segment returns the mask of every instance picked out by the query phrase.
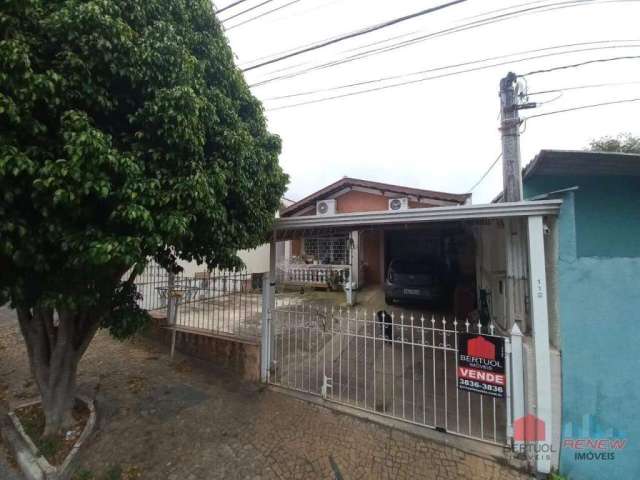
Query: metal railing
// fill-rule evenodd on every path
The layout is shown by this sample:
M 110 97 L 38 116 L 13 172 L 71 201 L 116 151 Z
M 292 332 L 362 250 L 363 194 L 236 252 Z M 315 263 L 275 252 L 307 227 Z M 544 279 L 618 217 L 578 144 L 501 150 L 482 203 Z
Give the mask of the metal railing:
M 158 265 L 150 263 L 142 274 L 137 277 L 135 282 L 138 292 L 141 296 L 139 303 L 140 307 L 166 319 L 168 326 L 198 332 L 226 335 L 254 340 L 259 338 L 262 319 L 262 274 L 250 274 L 244 271 L 213 271 L 198 272 L 191 276 L 180 274 L 171 274 Z
M 490 397 L 457 389 L 457 358 L 460 334 L 465 332 L 496 336 L 494 327 L 403 312 L 380 312 L 289 302 L 277 302 L 274 312 L 272 334 L 270 383 L 284 387 L 321 396 L 325 399 L 407 422 L 501 445 L 508 444 L 508 394 L 503 398 Z

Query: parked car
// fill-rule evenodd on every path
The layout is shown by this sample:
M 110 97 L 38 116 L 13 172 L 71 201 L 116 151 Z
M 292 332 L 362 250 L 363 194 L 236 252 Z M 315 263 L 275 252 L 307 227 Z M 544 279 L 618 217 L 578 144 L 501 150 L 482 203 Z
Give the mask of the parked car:
M 427 304 L 434 306 L 442 306 L 449 298 L 450 290 L 445 267 L 435 259 L 428 259 L 416 261 L 401 259 L 393 259 L 389 265 L 384 287 L 386 303 L 390 304 L 396 301 L 408 301 Z

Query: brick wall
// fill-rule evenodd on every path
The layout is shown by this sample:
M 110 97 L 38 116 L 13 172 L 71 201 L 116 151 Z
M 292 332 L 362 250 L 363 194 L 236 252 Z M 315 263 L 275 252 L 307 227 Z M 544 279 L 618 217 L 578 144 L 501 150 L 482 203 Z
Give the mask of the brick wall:
M 176 335 L 176 351 L 204 360 L 231 370 L 237 373 L 239 377 L 246 381 L 255 382 L 260 382 L 260 344 L 252 343 L 229 338 L 211 336 L 188 332 L 178 331 Z M 156 319 L 146 335 L 166 345 L 170 347 L 172 334 L 171 330 L 162 327 L 162 320 Z
M 384 196 L 353 190 L 337 198 L 337 202 L 336 209 L 338 213 L 347 213 L 373 211 L 381 211 L 388 210 L 388 198 Z

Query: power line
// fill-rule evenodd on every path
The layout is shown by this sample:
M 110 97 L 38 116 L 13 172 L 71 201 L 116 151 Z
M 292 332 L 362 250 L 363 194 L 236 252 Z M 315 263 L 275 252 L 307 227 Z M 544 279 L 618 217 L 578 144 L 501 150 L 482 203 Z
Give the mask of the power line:
M 265 16 L 283 9 L 289 6 L 300 2 L 302 0 L 292 0 L 292 1 L 263 13 L 255 16 L 226 28 L 226 31 L 232 30 L 232 29 L 254 21 Z
M 575 86 L 558 88 L 556 89 L 528 92 L 527 96 L 555 93 L 577 90 L 595 88 L 599 88 L 613 86 L 622 86 L 629 85 L 640 84 L 640 80 L 632 80 L 634 81 L 616 82 L 611 82 L 595 84 L 590 84 Z
M 274 1 L 275 0 L 266 0 L 256 5 L 246 9 L 231 16 L 221 20 L 223 24 L 224 23 L 232 19 L 259 8 Z
M 268 58 L 278 56 L 282 54 L 304 48 L 310 45 L 314 45 L 322 42 L 326 40 L 321 40 L 307 44 L 296 47 L 286 50 L 273 53 L 273 54 L 262 56 L 246 62 L 244 63 L 253 63 Z M 381 41 L 377 41 L 373 43 L 363 45 L 356 48 L 362 48 L 386 42 L 396 37 L 392 37 Z M 597 1 L 595 0 L 570 0 L 576 2 L 593 1 Z M 491 12 L 485 12 L 477 15 L 475 16 L 477 17 L 486 15 Z M 419 32 L 411 32 L 411 33 L 400 35 L 405 36 Z M 527 5 L 530 3 L 524 3 L 513 7 Z M 504 10 L 504 9 L 497 10 L 491 11 L 492 12 Z M 536 2 L 531 3 L 538 3 L 541 1 L 539 0 Z M 355 49 L 350 49 L 346 51 L 354 50 Z M 329 37 L 332 38 L 337 38 L 335 37 Z M 549 0 L 542 0 L 547 1 Z
M 238 0 L 216 11 L 217 14 L 221 13 L 233 7 L 242 3 L 246 2 L 248 0 Z
M 558 110 L 548 112 L 544 112 L 539 114 L 530 115 L 526 117 L 525 121 L 530 119 L 539 117 L 552 115 L 560 113 L 564 113 L 574 111 L 599 107 L 604 106 L 627 103 L 640 101 L 640 96 L 635 98 L 625 99 L 621 100 L 591 104 L 574 107 Z
M 573 7 L 581 5 L 572 4 L 570 5 L 558 6 L 537 12 L 524 11 L 510 12 L 511 17 L 505 18 L 493 18 L 483 20 L 484 23 L 472 22 L 463 26 L 452 27 L 425 35 L 399 43 L 355 54 L 347 57 L 311 67 L 300 71 L 266 79 L 251 85 L 252 87 L 264 85 L 273 81 L 291 78 L 320 69 L 329 68 L 336 66 L 398 49 L 431 39 L 485 26 L 526 15 Z M 610 1 L 639 1 L 637 0 L 607 0 Z M 376 43 L 385 43 L 389 39 L 375 42 Z M 537 8 L 549 7 L 545 5 Z M 592 0 L 579 0 L 582 1 L 594 1 Z
M 533 5 L 547 2 L 550 0 L 537 0 L 531 1 L 515 5 L 511 5 L 507 7 L 500 8 L 467 17 L 465 19 L 479 18 L 486 15 L 493 14 L 510 10 L 521 7 Z
M 620 42 L 640 42 L 640 39 L 630 39 L 626 40 L 608 40 L 585 42 L 581 42 L 534 49 L 478 59 L 419 71 L 383 77 L 326 88 L 288 94 L 264 99 L 266 101 L 279 100 L 289 98 L 333 91 L 385 81 L 409 77 L 421 74 L 431 73 L 442 70 L 467 66 L 490 61 L 503 59 L 520 55 L 525 55 L 563 48 L 567 48 L 592 45 L 606 44 Z M 549 56 L 563 55 L 573 53 L 614 48 L 624 48 L 639 47 L 640 45 L 615 45 L 617 46 L 603 47 L 587 48 L 551 53 L 543 56 L 527 58 L 530 59 L 545 58 Z M 515 58 L 512 62 L 519 61 Z
M 332 67 L 384 53 L 416 44 L 428 40 L 490 25 L 528 15 L 592 4 L 598 0 L 570 0 L 524 9 L 513 12 L 443 29 L 406 40 L 394 44 L 368 50 L 338 59 L 279 76 L 269 78 L 253 83 L 252 87 L 261 86 L 277 80 L 282 80 L 296 77 L 313 71 Z M 636 1 L 640 0 L 604 0 L 596 4 L 604 3 Z M 385 39 L 366 45 L 362 48 L 388 42 L 391 39 Z
M 414 34 L 418 31 L 413 31 L 402 34 L 390 37 L 384 40 L 362 45 L 344 50 L 339 53 L 347 53 L 360 50 L 363 48 L 381 43 L 389 42 L 397 39 L 406 37 Z M 311 59 L 303 62 L 278 68 L 278 69 L 269 71 L 266 75 L 270 75 L 284 71 L 290 70 L 302 66 L 311 64 L 312 63 Z M 257 60 L 265 58 L 269 58 L 273 55 L 267 55 Z M 312 67 L 310 70 L 316 69 L 316 67 Z M 278 80 L 282 77 L 277 77 Z M 298 76 L 295 74 L 291 76 Z M 287 51 L 293 51 L 292 49 Z M 310 44 L 314 45 L 315 43 Z
M 639 58 L 636 56 L 620 56 L 622 57 L 617 57 L 605 59 L 596 59 L 578 63 L 549 68 L 547 69 L 538 70 L 519 75 L 519 77 L 523 77 L 543 73 L 549 73 L 555 71 L 562 70 L 579 67 L 591 64 L 621 60 Z
M 393 88 L 413 84 L 420 83 L 431 80 L 453 76 L 487 69 L 533 59 L 548 57 L 552 54 L 538 56 L 481 66 L 468 69 L 456 72 L 447 73 L 393 84 L 381 86 L 364 90 L 312 100 L 302 102 L 268 109 L 268 111 L 273 111 L 297 107 L 316 103 L 320 103 L 337 99 Z M 631 58 L 640 58 L 640 56 L 636 56 Z
M 340 42 L 374 32 L 414 18 L 435 12 L 467 1 L 468 0 L 454 0 L 447 3 L 443 4 L 408 15 L 372 26 L 364 28 L 312 46 L 298 50 L 282 56 L 253 65 L 242 70 L 244 72 L 250 71 L 270 64 L 290 58 L 334 44 Z
M 503 18 L 505 15 L 475 21 L 462 25 L 451 27 L 390 45 L 385 46 L 358 53 L 339 59 L 280 76 L 269 78 L 253 84 L 251 86 L 261 86 L 276 80 L 281 80 L 291 78 L 317 70 L 336 66 L 391 51 L 434 38 L 445 36 L 507 20 L 527 14 L 536 13 L 527 9 L 509 13 L 509 18 Z M 359 48 L 361 48 L 386 43 L 392 39 L 388 38 L 386 39 L 377 41 Z M 576 2 L 595 1 L 596 0 L 571 0 L 572 4 Z M 558 4 L 554 4 L 541 6 L 535 8 L 544 8 Z M 562 8 L 567 8 L 570 6 L 578 6 L 573 4 Z M 566 2 L 559 2 L 565 4 Z
M 347 57 L 322 64 L 297 72 L 261 81 L 251 86 L 258 86 L 276 80 L 291 78 L 318 69 L 331 67 L 394 50 L 430 39 L 448 35 L 515 18 L 526 15 L 573 7 L 582 5 L 586 2 L 594 2 L 600 0 L 570 0 L 539 6 L 532 9 L 519 10 L 505 15 L 491 17 L 444 29 L 391 45 L 358 53 Z M 414 34 L 420 32 L 411 32 L 380 40 L 344 51 L 344 53 L 386 43 L 394 39 Z M 245 63 L 251 63 L 296 50 L 296 48 L 254 59 Z M 602 0 L 603 3 L 632 1 L 636 2 L 640 0 Z M 513 6 L 509 8 L 521 7 L 540 2 L 536 1 Z M 490 12 L 486 12 L 476 16 L 486 16 Z M 297 47 L 303 48 L 318 42 Z M 284 69 L 295 68 L 291 66 Z M 538 11 L 530 10 L 543 9 Z M 501 11 L 505 9 L 491 11 Z
M 483 181 L 495 166 L 502 157 L 502 153 L 500 153 L 481 177 L 468 191 L 469 192 L 473 192 L 478 185 Z
M 617 104 L 628 103 L 640 101 L 640 97 L 627 99 L 615 101 L 605 102 L 574 107 L 528 116 L 524 121 L 525 123 L 528 119 L 573 111 Z M 502 153 L 500 153 L 483 174 L 479 179 L 468 191 L 473 192 L 484 180 L 493 169 L 502 157 Z

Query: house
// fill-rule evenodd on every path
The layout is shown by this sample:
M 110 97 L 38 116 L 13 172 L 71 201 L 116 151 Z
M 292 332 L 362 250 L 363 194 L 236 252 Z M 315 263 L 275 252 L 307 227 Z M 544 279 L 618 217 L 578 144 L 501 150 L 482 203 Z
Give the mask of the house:
M 381 229 L 360 229 L 347 232 L 305 232 L 304 236 L 292 239 L 287 249 L 287 254 L 279 264 L 279 275 L 284 283 L 308 285 L 324 285 L 334 276 L 341 284 L 350 279 L 353 288 L 382 284 L 390 260 L 395 257 L 411 255 L 419 250 L 419 255 L 424 255 L 424 246 L 428 244 L 428 248 L 433 255 L 440 255 L 447 246 L 441 242 L 441 235 L 427 234 L 423 231 L 395 233 Z M 345 177 L 294 203 L 280 212 L 282 218 L 315 216 L 330 217 L 337 214 L 411 210 L 411 209 L 462 205 L 470 203 L 471 195 L 447 193 L 388 184 L 353 178 Z
M 267 314 L 262 321 L 261 380 L 283 388 L 306 393 L 392 419 L 437 430 L 448 435 L 475 440 L 489 445 L 498 457 L 514 445 L 515 421 L 533 413 L 549 435 L 557 435 L 560 403 L 554 401 L 553 368 L 551 358 L 545 238 L 548 225 L 552 227 L 563 201 L 556 199 L 472 205 L 468 194 L 450 194 L 345 178 L 284 209 L 272 232 L 268 288 L 263 289 Z M 447 266 L 447 277 L 428 275 L 432 284 L 448 283 L 454 292 L 448 305 L 379 301 L 382 283 L 388 284 L 388 265 L 397 258 L 418 264 L 423 257 L 436 258 Z M 326 304 L 328 296 L 299 294 L 294 298 L 276 294 L 279 283 L 320 283 L 335 275 L 335 269 L 345 272 L 344 283 L 360 287 L 354 308 Z M 506 384 L 484 385 L 459 377 L 456 359 L 462 345 L 474 351 L 477 337 L 486 339 L 495 349 L 482 349 L 496 372 L 487 372 Z M 547 455 L 530 459 L 538 472 L 549 473 L 556 460 Z M 275 261 L 280 242 L 289 243 L 289 255 L 283 263 Z
M 562 439 L 560 445 L 560 472 L 570 479 L 637 478 L 640 471 L 640 418 L 637 413 L 640 402 L 640 356 L 637 346 L 640 334 L 640 155 L 597 152 L 542 150 L 523 171 L 524 194 L 529 200 L 555 198 L 563 200 L 554 234 L 549 241 L 555 272 L 548 271 L 556 291 L 555 299 L 550 306 L 560 321 L 551 323 L 551 341 L 560 347 L 562 359 Z M 580 440 L 606 440 L 595 448 L 584 447 Z
M 563 201 L 555 199 L 480 205 L 470 205 L 470 195 L 428 191 L 349 178 L 345 178 L 282 210 L 272 229 L 269 247 L 268 274 L 261 278 L 261 288 L 244 289 L 244 278 L 193 278 L 198 289 L 189 300 L 162 306 L 170 323 L 174 348 L 197 348 L 201 338 L 209 338 L 205 351 L 238 352 L 237 367 L 244 372 L 250 366 L 248 378 L 256 378 L 273 385 L 365 411 L 374 416 L 437 431 L 466 451 L 481 451 L 500 458 L 521 436 L 530 443 L 545 440 L 527 431 L 530 425 L 546 427 L 538 430 L 554 434 L 560 430 L 552 421 L 561 416 L 552 399 L 549 322 L 547 283 L 545 226 L 553 227 Z M 431 283 L 450 282 L 453 293 L 449 306 L 379 302 L 389 263 L 396 258 L 410 262 L 433 256 L 447 266 L 448 277 L 432 276 Z M 354 306 L 345 306 L 336 295 L 280 288 L 282 283 L 326 285 L 328 280 L 359 287 L 363 292 Z M 461 347 L 491 367 L 492 371 L 466 369 L 483 375 L 463 378 L 457 369 Z M 194 285 L 172 279 L 163 288 L 169 298 L 186 298 L 168 293 L 193 290 Z M 536 470 L 548 473 L 553 465 L 549 458 L 535 458 Z M 537 419 L 533 422 L 520 420 L 533 413 Z

